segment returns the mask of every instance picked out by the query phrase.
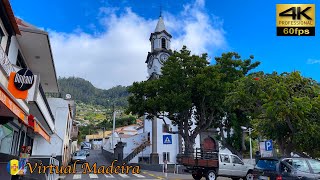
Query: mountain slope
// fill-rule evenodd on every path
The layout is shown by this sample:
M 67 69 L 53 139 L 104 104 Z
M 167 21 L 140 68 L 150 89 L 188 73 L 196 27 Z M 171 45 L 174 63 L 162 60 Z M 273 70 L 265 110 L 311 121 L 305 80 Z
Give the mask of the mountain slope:
M 87 104 L 98 105 L 106 107 L 112 107 L 113 103 L 117 107 L 125 108 L 128 104 L 127 99 L 129 95 L 128 90 L 127 92 L 127 87 L 123 86 L 118 86 L 105 90 L 94 87 L 90 82 L 84 79 L 75 77 L 71 77 L 67 78 L 59 78 L 58 82 L 61 90 L 62 94 L 71 94 L 73 98 L 74 99 L 79 102 L 81 102 Z

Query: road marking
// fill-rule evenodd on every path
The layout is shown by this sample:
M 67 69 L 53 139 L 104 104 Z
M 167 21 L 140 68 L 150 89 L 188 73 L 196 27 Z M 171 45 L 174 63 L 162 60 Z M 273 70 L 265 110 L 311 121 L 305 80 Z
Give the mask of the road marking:
M 93 178 L 96 179 L 98 178 L 98 175 L 96 174 L 89 174 L 90 178 L 93 179 Z
M 121 173 L 117 174 L 123 178 L 131 178 L 129 176 L 125 174 L 119 174 Z
M 108 178 L 116 178 L 111 174 L 105 174 L 105 177 Z
M 138 174 L 131 174 L 139 178 L 144 178 L 145 176 Z
M 75 174 L 73 177 L 73 179 L 81 179 L 81 174 Z

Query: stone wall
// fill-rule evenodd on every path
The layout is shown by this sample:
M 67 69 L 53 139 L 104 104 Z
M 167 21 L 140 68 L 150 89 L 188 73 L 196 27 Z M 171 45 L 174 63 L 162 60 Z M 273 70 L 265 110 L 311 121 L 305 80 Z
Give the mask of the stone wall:
M 111 162 L 115 160 L 114 154 L 110 152 L 103 149 L 102 148 L 102 153 L 109 163 L 110 162 Z

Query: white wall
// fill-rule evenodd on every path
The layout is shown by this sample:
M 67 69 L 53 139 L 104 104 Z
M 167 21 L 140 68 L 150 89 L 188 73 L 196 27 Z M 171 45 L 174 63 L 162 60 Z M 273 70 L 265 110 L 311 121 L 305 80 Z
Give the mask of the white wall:
M 159 163 L 163 165 L 163 152 L 169 152 L 170 154 L 170 162 L 167 163 L 170 164 L 175 164 L 176 162 L 176 156 L 179 152 L 179 138 L 178 134 L 171 134 L 172 138 L 172 144 L 163 144 L 163 135 L 170 135 L 170 134 L 162 132 L 162 127 L 164 123 L 162 119 L 157 119 L 157 151 L 159 155 Z M 152 121 L 145 118 L 145 124 L 144 128 L 145 132 L 150 132 L 150 139 L 152 144 Z M 172 131 L 178 131 L 178 126 L 173 126 L 171 120 L 167 118 L 165 118 L 166 123 L 169 124 L 172 129 Z M 195 140 L 195 143 L 194 148 L 200 148 L 200 135 L 198 135 Z M 193 129 L 197 126 L 193 125 L 192 128 Z
M 52 136 L 51 134 L 51 141 L 49 144 L 42 136 L 38 135 L 35 136 L 34 141 L 32 153 L 33 156 L 41 155 L 46 156 L 51 156 L 54 152 L 57 156 L 61 156 L 62 154 L 62 148 L 61 150 L 62 144 L 62 139 L 57 136 L 57 134 L 53 134 Z
M 54 153 L 58 155 L 63 155 L 63 149 L 64 145 L 69 146 L 69 140 L 67 134 L 67 122 L 69 119 L 69 112 L 68 103 L 67 101 L 60 98 L 48 98 L 48 102 L 53 114 L 55 118 L 55 134 L 51 136 L 51 141 L 49 144 L 44 138 L 40 137 L 36 137 L 34 140 L 34 146 L 33 155 L 46 155 L 51 156 L 53 152 Z M 68 130 L 71 131 L 71 129 Z
M 148 135 L 148 133 L 143 133 L 127 138 L 121 138 L 122 143 L 123 142 L 126 143 L 126 144 L 123 151 L 124 151 L 124 153 L 123 157 L 125 158 L 139 146 L 146 141 L 147 141 Z M 137 163 L 138 161 L 138 157 L 142 157 L 142 155 L 145 157 L 149 157 L 151 152 L 150 148 L 151 146 L 150 144 L 144 151 L 140 153 L 134 158 L 129 162 L 132 163 Z M 107 139 L 105 144 L 103 145 L 103 149 L 110 152 L 112 152 L 114 151 L 110 149 L 111 145 L 111 138 L 109 139 Z M 115 137 L 114 139 L 115 143 L 116 144 L 120 139 L 119 137 Z
M 65 139 L 66 134 L 67 122 L 69 115 L 68 116 L 69 112 L 68 103 L 66 100 L 59 98 L 47 98 L 48 102 L 54 117 L 55 117 L 55 129 L 57 133 L 60 138 Z
M 169 152 L 170 156 L 170 162 L 167 163 L 170 164 L 175 164 L 176 162 L 176 156 L 179 152 L 179 145 L 178 134 L 173 134 L 163 133 L 163 129 L 162 131 L 163 125 L 164 123 L 162 119 L 157 119 L 157 151 L 159 155 L 159 163 L 162 164 L 163 164 L 163 152 Z M 145 118 L 145 132 L 150 132 L 150 136 L 151 144 L 153 143 L 152 140 L 152 123 L 151 119 L 150 121 Z M 172 144 L 163 144 L 163 135 L 171 135 L 172 137 Z M 172 131 L 178 131 L 178 127 L 177 126 L 173 126 L 171 122 L 172 121 L 167 118 L 165 118 L 166 123 L 169 124 L 172 129 Z M 151 149 L 150 152 L 151 154 Z
M 112 135 L 111 135 L 108 137 L 110 138 L 105 140 L 105 144 L 103 145 L 103 149 L 105 150 L 113 153 L 115 151 L 113 150 L 115 147 L 115 143 L 116 145 L 119 140 L 120 142 L 120 139 L 117 133 L 115 132 L 113 136 L 113 147 L 111 147 L 112 145 Z

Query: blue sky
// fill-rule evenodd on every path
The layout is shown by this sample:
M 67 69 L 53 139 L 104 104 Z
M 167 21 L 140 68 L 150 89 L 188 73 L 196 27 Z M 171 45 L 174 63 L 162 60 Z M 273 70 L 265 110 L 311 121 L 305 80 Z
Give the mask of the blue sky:
M 319 49 L 320 41 L 320 27 L 316 26 L 316 37 L 282 37 L 276 36 L 275 17 L 276 4 L 289 4 L 294 2 L 285 0 L 269 0 L 264 2 L 255 0 L 230 0 L 226 1 L 214 0 L 181 0 L 177 1 L 161 0 L 63 0 L 48 1 L 32 0 L 28 1 L 16 0 L 10 0 L 15 15 L 34 25 L 49 31 L 57 70 L 59 76 L 79 76 L 87 79 L 100 88 L 108 88 L 118 84 L 129 85 L 134 81 L 146 80 L 146 66 L 144 62 L 150 47 L 148 39 L 150 34 L 154 29 L 159 15 L 160 3 L 162 5 L 164 20 L 169 32 L 173 35 L 173 47 L 178 49 L 185 43 L 194 53 L 208 52 L 211 57 L 218 56 L 223 52 L 230 51 L 238 52 L 244 58 L 254 54 L 256 60 L 262 61 L 258 69 L 267 72 L 276 71 L 280 72 L 297 70 L 301 71 L 303 75 L 320 81 L 319 71 L 320 67 L 320 53 Z M 300 0 L 293 3 L 300 4 L 310 4 L 315 3 L 317 8 L 320 3 L 314 0 Z M 100 67 L 108 68 L 108 72 L 104 72 L 108 78 L 98 78 L 99 73 L 104 70 Z M 69 66 L 77 65 L 72 71 Z M 316 17 L 320 13 L 316 10 Z

